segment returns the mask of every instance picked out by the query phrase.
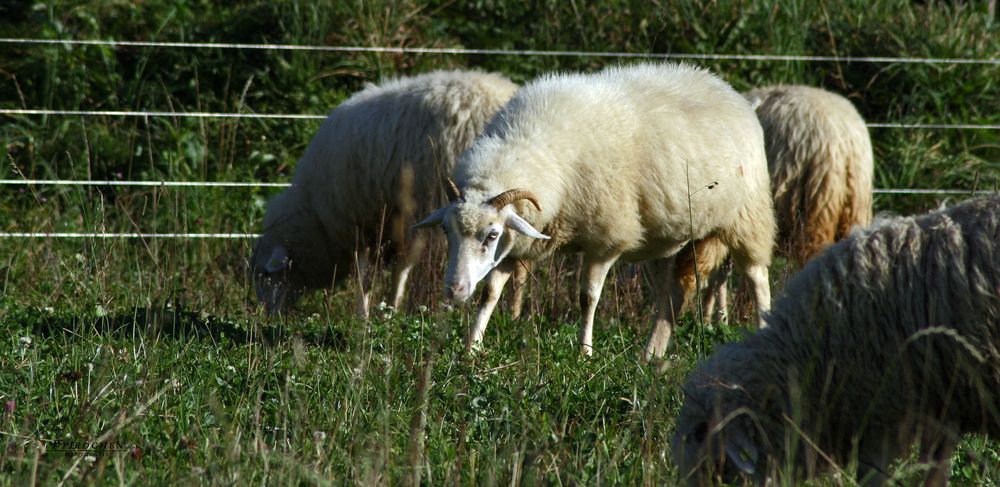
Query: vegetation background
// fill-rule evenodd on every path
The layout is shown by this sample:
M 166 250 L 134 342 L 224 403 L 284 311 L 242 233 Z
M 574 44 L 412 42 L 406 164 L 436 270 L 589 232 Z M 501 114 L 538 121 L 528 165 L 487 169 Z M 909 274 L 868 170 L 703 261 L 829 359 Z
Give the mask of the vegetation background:
M 382 309 L 368 325 L 350 315 L 350 288 L 319 293 L 303 303 L 301 314 L 267 321 L 253 301 L 245 275 L 250 239 L 0 239 L 0 485 L 57 484 L 370 484 L 536 484 L 677 483 L 668 445 L 685 373 L 717 343 L 739 338 L 748 328 L 691 324 L 680 331 L 674 352 L 661 373 L 636 361 L 650 319 L 640 272 L 619 268 L 599 309 L 596 357 L 582 360 L 576 352 L 575 260 L 555 258 L 540 270 L 532 287 L 531 318 L 514 322 L 499 312 L 487 333 L 486 354 L 466 358 L 460 344 L 469 311 L 438 309 L 437 279 L 415 284 L 414 305 L 403 312 Z M 832 62 L 716 60 L 702 62 L 740 90 L 776 82 L 819 85 L 849 97 L 869 122 L 1000 125 L 1000 21 L 991 2 L 872 0 L 762 2 L 735 0 L 565 2 L 385 0 L 331 2 L 168 0 L 10 0 L 0 3 L 0 38 L 208 42 L 654 53 L 783 54 L 991 59 L 991 63 Z M 452 66 L 500 71 L 520 83 L 554 70 L 592 71 L 623 60 L 607 56 L 458 55 L 194 48 L 41 45 L 0 42 L 0 109 L 24 109 L 323 114 L 368 82 Z M 287 182 L 319 120 L 33 115 L 0 115 L 4 179 L 53 179 Z M 93 186 L 5 185 L 0 187 L 0 232 L 256 232 L 272 188 L 188 188 Z M 1000 130 L 873 128 L 877 188 L 994 189 L 1000 182 Z M 965 442 L 955 459 L 952 478 L 958 485 L 997 485 L 1000 480 L 1000 443 L 977 436 Z M 875 210 L 909 214 L 963 195 L 878 195 Z M 80 442 L 126 445 L 116 451 L 61 451 Z M 904 485 L 918 477 L 920 467 L 907 460 L 895 472 Z M 426 269 L 440 268 L 440 259 L 427 257 Z

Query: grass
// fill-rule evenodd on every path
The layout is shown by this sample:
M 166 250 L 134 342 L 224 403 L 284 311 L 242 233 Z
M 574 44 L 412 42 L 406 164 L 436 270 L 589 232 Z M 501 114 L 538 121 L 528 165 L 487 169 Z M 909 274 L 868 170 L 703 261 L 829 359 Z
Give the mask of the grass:
M 286 320 L 267 320 L 255 305 L 245 277 L 250 240 L 0 239 L 0 437 L 0 485 L 57 484 L 372 484 L 674 484 L 678 480 L 667 447 L 682 396 L 678 386 L 704 350 L 742 336 L 745 326 L 680 327 L 671 361 L 662 373 L 636 361 L 651 319 L 641 275 L 622 265 L 613 271 L 598 311 L 594 359 L 582 359 L 576 351 L 576 259 L 569 257 L 545 262 L 532 285 L 528 319 L 515 321 L 498 312 L 486 333 L 485 353 L 469 358 L 460 343 L 471 312 L 440 308 L 438 274 L 413 280 L 414 305 L 394 314 L 381 310 L 369 324 L 353 319 L 351 288 L 316 293 Z M 678 2 L 454 2 L 209 2 L 205 0 L 124 2 L 63 0 L 43 4 L 17 0 L 0 5 L 0 37 L 18 37 L 651 52 L 770 53 L 995 58 L 1000 54 L 999 25 L 980 4 L 888 0 L 840 2 L 707 0 Z M 305 52 L 4 45 L 0 52 L 0 108 L 325 113 L 368 81 L 448 66 L 497 70 L 520 82 L 553 70 L 594 70 L 617 60 L 609 58 L 522 56 L 415 56 L 386 53 L 317 54 Z M 5 149 L 2 178 L 286 182 L 319 121 L 33 116 L 4 116 L 0 136 Z M 808 63 L 718 60 L 706 64 L 739 89 L 780 82 L 821 85 L 849 97 L 869 121 L 1000 124 L 997 65 L 923 65 L 856 62 Z M 0 231 L 256 232 L 272 189 L 62 187 L 38 185 L 0 188 Z M 993 188 L 1000 184 L 1000 131 L 874 129 L 877 187 Z M 998 485 L 1000 449 L 995 439 L 969 437 L 955 457 L 951 480 L 958 485 Z M 882 196 L 876 198 L 876 210 L 910 213 L 937 206 L 938 196 Z M 99 440 L 125 446 L 122 452 L 55 451 Z M 905 484 L 920 475 L 911 459 L 896 470 Z M 440 272 L 439 254 L 427 256 L 422 271 Z M 851 481 L 824 478 L 818 485 Z
M 487 336 L 487 351 L 471 359 L 464 354 L 461 341 L 468 318 L 463 312 L 380 313 L 368 325 L 349 318 L 350 297 L 337 295 L 321 313 L 299 316 L 280 323 L 265 323 L 257 314 L 223 318 L 174 302 L 112 312 L 102 302 L 76 309 L 26 307 L 5 302 L 1 312 L 6 328 L 0 385 L 4 401 L 14 401 L 13 410 L 4 415 L 3 430 L 8 448 L 0 460 L 8 485 L 23 485 L 38 471 L 40 483 L 51 484 L 65 477 L 72 481 L 169 483 L 174 480 L 205 480 L 209 483 L 293 483 L 400 482 L 418 468 L 427 483 L 507 483 L 515 471 L 525 482 L 618 483 L 644 479 L 657 483 L 669 482 L 674 473 L 665 451 L 673 413 L 679 405 L 675 388 L 695 358 L 686 354 L 689 333 L 680 332 L 677 363 L 662 376 L 636 360 L 642 333 L 633 323 L 607 323 L 594 339 L 601 351 L 593 360 L 578 356 L 575 324 L 552 322 L 541 317 L 523 321 L 495 320 Z M 113 441 L 127 445 L 124 452 L 53 453 L 61 441 Z M 413 415 L 426 414 L 426 428 L 418 431 L 426 446 L 415 466 L 408 453 Z M 432 357 L 431 379 L 423 412 L 416 406 L 425 357 Z M 430 344 L 439 340 L 440 347 L 432 355 Z

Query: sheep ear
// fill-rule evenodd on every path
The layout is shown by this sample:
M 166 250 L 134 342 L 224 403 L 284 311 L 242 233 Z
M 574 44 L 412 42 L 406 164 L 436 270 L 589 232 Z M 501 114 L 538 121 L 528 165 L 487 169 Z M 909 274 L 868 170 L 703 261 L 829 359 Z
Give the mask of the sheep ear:
M 726 428 L 725 449 L 727 460 L 737 467 L 743 473 L 749 475 L 755 475 L 759 456 L 758 447 L 749 438 L 747 434 L 739 424 L 732 424 Z
M 756 109 L 760 107 L 763 103 L 763 98 L 759 96 L 747 96 L 746 98 L 750 104 L 752 109 L 756 111 Z
M 423 228 L 430 227 L 442 224 L 446 212 L 449 206 L 445 206 L 436 210 L 423 220 L 417 224 L 413 225 L 413 228 Z
M 537 239 L 550 239 L 550 237 L 541 233 L 532 226 L 525 220 L 515 213 L 511 212 L 507 217 L 505 222 L 505 226 L 529 237 Z
M 290 261 L 287 250 L 283 245 L 279 245 L 274 248 L 270 257 L 265 265 L 265 270 L 269 273 L 277 272 L 286 269 Z

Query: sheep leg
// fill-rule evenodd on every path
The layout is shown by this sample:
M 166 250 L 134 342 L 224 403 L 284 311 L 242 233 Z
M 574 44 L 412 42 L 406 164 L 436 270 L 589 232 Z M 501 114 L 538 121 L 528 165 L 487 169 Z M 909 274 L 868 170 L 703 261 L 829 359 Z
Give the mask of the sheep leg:
M 931 465 L 930 470 L 925 474 L 924 483 L 925 486 L 944 486 L 948 484 L 950 469 L 951 456 L 953 455 L 956 443 L 949 439 L 943 439 L 933 447 L 921 452 L 921 462 L 927 463 Z
M 405 290 L 406 284 L 408 280 L 409 274 L 414 266 L 414 262 L 408 261 L 403 261 L 397 268 L 394 275 L 392 307 L 398 310 L 401 306 Z
M 924 486 L 944 486 L 948 484 L 951 458 L 957 445 L 956 435 L 952 433 L 953 428 L 949 428 L 949 425 L 942 424 L 932 419 L 924 422 L 923 429 L 920 439 L 919 461 L 930 467 L 924 476 Z
M 610 258 L 606 257 L 586 256 L 584 260 L 584 281 L 580 293 L 580 304 L 583 320 L 579 335 L 579 339 L 582 355 L 591 356 L 593 352 L 593 327 L 596 310 L 607 274 L 619 255 L 615 255 Z
M 891 459 L 892 447 L 887 435 L 872 435 L 873 437 L 863 441 L 859 444 L 858 463 L 856 478 L 857 484 L 866 487 L 879 487 L 883 485 L 890 479 L 886 472 Z
M 674 274 L 676 261 L 675 257 L 654 259 L 650 266 L 654 272 L 652 280 L 656 295 L 656 301 L 657 310 L 655 315 L 653 328 L 642 356 L 643 362 L 662 357 L 665 353 L 672 334 L 673 323 L 677 314 L 684 303 L 684 287 L 674 284 Z
M 767 266 L 760 264 L 752 264 L 745 267 L 745 273 L 751 282 L 754 293 L 758 318 L 758 327 L 763 329 L 766 325 L 764 318 L 765 314 L 769 311 L 771 302 L 768 270 Z
M 706 291 L 702 301 L 701 316 L 702 323 L 710 323 L 717 304 L 718 293 L 718 289 L 710 286 Z
M 355 251 L 354 253 L 356 272 L 358 283 L 358 291 L 356 303 L 356 313 L 359 318 L 363 320 L 368 320 L 369 316 L 368 312 L 372 285 L 372 279 L 369 273 L 369 249 L 365 248 L 362 252 Z
M 513 293 L 511 303 L 511 317 L 516 320 L 520 318 L 523 310 L 523 304 L 525 287 L 533 265 L 527 261 L 517 261 L 514 266 L 513 275 Z
M 413 241 L 405 256 L 400 260 L 394 275 L 392 307 L 399 309 L 402 304 L 404 294 L 409 275 L 423 251 L 425 241 L 422 237 L 416 236 Z
M 703 304 L 702 317 L 702 322 L 716 322 L 723 323 L 726 321 L 728 306 L 728 295 L 727 282 L 731 272 L 731 266 L 730 261 L 721 267 L 713 271 L 709 277 L 708 288 Z
M 487 282 L 484 287 L 480 305 L 474 324 L 470 328 L 466 340 L 466 350 L 470 352 L 481 343 L 490 317 L 500 297 L 503 288 L 513 272 L 517 260 L 508 258 L 492 269 L 486 278 Z
M 725 280 L 719 287 L 717 293 L 717 307 L 713 319 L 719 323 L 728 323 L 728 285 Z

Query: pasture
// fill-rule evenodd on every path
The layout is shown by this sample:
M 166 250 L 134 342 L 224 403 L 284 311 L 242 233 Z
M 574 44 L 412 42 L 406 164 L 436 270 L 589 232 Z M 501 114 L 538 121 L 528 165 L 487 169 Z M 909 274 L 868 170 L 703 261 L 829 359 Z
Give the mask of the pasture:
M 885 0 L 840 2 L 707 0 L 676 2 L 487 2 L 387 1 L 357 2 L 115 2 L 64 0 L 47 3 L 16 1 L 0 6 L 0 134 L 5 149 L 0 202 L 0 485 L 119 485 L 174 484 L 675 485 L 679 480 L 668 449 L 686 374 L 716 346 L 752 332 L 753 317 L 738 316 L 730 326 L 684 317 L 664 362 L 649 366 L 638 361 L 653 316 L 644 273 L 621 263 L 612 270 L 596 315 L 594 357 L 580 357 L 577 342 L 577 257 L 559 257 L 540 263 L 530 280 L 525 318 L 513 320 L 502 301 L 487 331 L 482 352 L 470 357 L 461 343 L 475 307 L 445 307 L 441 293 L 442 248 L 427 252 L 410 284 L 409 303 L 400 311 L 376 304 L 368 323 L 353 315 L 355 283 L 310 294 L 291 315 L 268 318 L 256 302 L 247 266 L 267 200 L 282 189 L 325 113 L 369 82 L 453 66 L 497 71 L 520 83 L 550 71 L 592 71 L 631 58 L 593 53 L 677 53 L 723 55 L 690 60 L 713 70 L 740 91 L 767 84 L 798 83 L 824 87 L 848 97 L 869 123 L 875 156 L 875 212 L 914 214 L 1000 186 L 1000 18 L 986 4 Z M 1000 484 L 1000 443 L 997 438 L 968 437 L 953 457 L 951 480 L 956 485 Z M 259 45 L 573 51 L 578 54 L 289 49 Z M 905 460 L 893 473 L 903 486 L 918 480 L 922 466 Z M 31 39 L 143 41 L 146 45 L 39 43 Z M 779 260 L 771 270 L 774 296 L 788 276 Z M 156 42 L 254 44 L 250 46 L 166 46 Z M 376 283 L 375 302 L 387 299 L 388 273 Z M 852 478 L 827 478 L 817 485 L 852 485 Z M 796 59 L 744 57 L 748 55 L 800 55 Z

